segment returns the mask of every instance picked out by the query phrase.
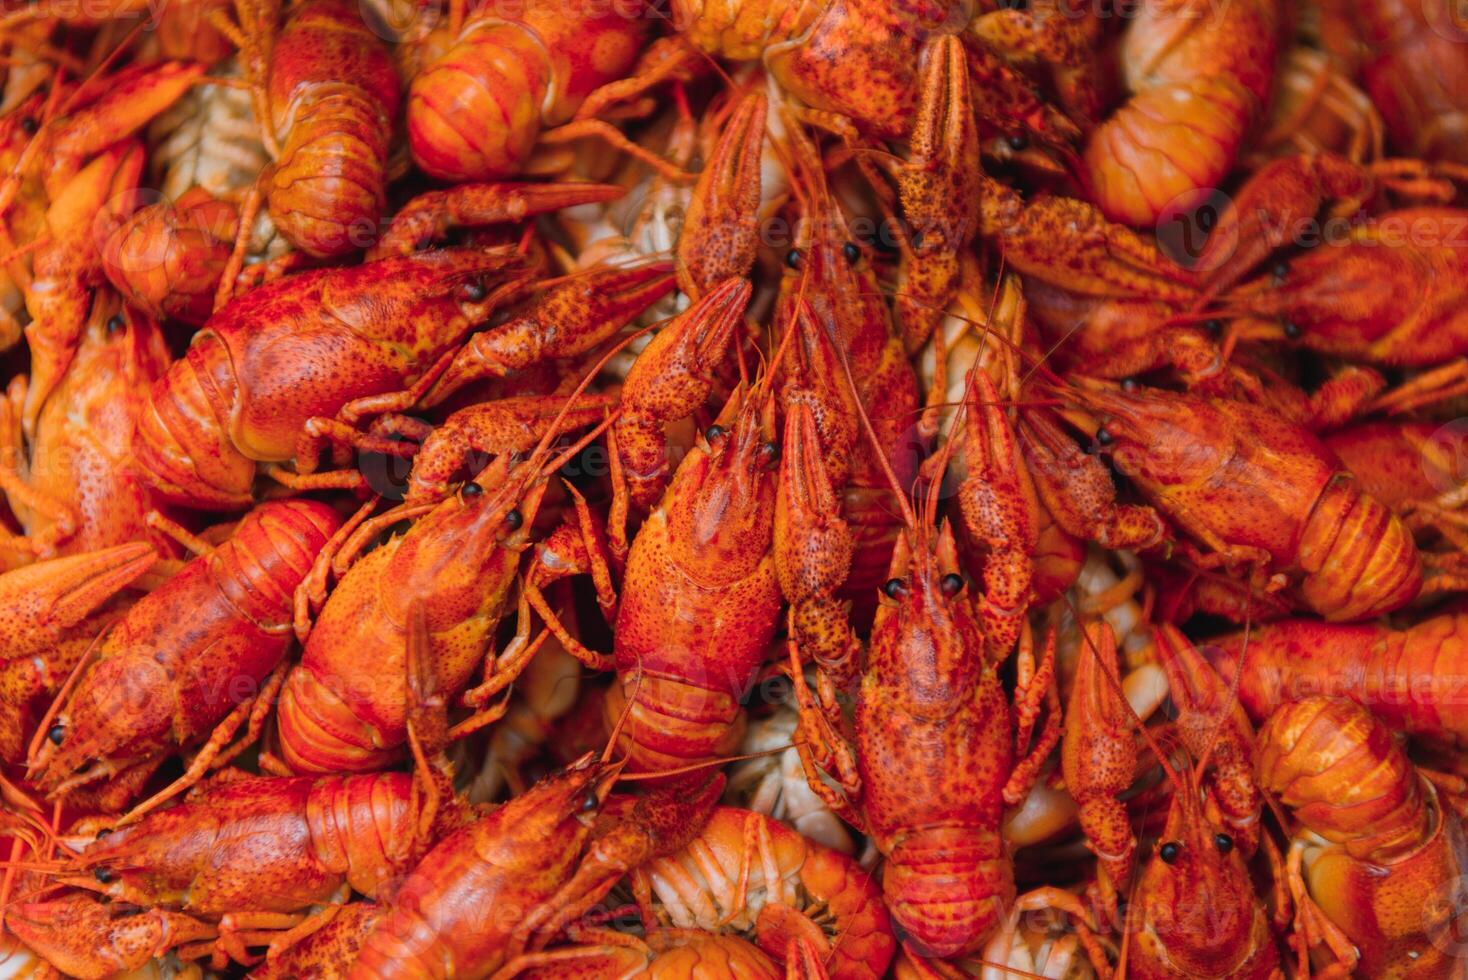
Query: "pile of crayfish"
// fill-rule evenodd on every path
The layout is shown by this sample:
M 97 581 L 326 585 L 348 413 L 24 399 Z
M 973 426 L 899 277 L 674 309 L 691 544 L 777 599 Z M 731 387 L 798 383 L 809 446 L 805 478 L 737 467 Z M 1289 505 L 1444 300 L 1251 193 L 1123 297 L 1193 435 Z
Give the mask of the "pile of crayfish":
M 0 977 L 537 978 L 1468 977 L 1468 418 L 1468 20 L 1444 0 L 0 0 L 0 731 Z

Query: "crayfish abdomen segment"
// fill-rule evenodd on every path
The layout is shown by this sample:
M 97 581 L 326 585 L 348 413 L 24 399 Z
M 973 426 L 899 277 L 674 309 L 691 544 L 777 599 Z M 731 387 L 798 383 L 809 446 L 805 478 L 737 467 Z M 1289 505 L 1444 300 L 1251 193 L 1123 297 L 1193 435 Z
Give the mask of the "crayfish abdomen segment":
M 974 950 L 1004 918 L 1015 897 L 1012 863 L 997 832 L 965 827 L 936 827 L 917 831 L 903 837 L 889 853 L 883 876 L 884 898 L 893 916 L 915 949 L 923 955 L 945 958 Z
M 162 497 L 181 504 L 220 510 L 240 509 L 251 503 L 256 464 L 237 449 L 230 438 L 226 419 L 236 386 L 228 352 L 216 333 L 201 332 L 185 358 L 175 363 L 155 385 L 150 399 L 141 411 L 134 446 L 134 464 L 139 474 Z
M 1348 621 L 1366 619 L 1399 609 L 1417 596 L 1422 586 L 1422 564 L 1411 533 L 1391 509 L 1361 490 L 1349 474 L 1337 474 L 1322 492 L 1305 525 L 1297 559 L 1306 574 L 1299 591 L 1308 605 L 1329 621 Z

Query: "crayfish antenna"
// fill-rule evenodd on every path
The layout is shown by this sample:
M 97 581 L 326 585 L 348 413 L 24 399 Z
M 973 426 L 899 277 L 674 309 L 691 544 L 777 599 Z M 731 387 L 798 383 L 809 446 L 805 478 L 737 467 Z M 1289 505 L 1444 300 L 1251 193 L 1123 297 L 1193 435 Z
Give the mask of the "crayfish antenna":
M 608 735 L 608 739 L 601 756 L 602 764 L 610 764 L 615 747 L 637 701 L 643 678 L 642 667 L 639 656 L 639 661 L 634 671 L 634 680 L 632 692 L 628 696 L 622 710 Z M 631 760 L 630 750 L 620 764 L 624 766 Z
M 44 742 L 52 724 L 83 674 L 99 653 L 103 641 L 110 631 L 113 624 L 109 623 L 98 634 L 80 658 L 37 725 L 26 755 L 27 778 L 31 779 L 44 768 L 44 763 L 39 758 Z
M 622 773 L 617 776 L 617 782 L 637 782 L 658 780 L 707 769 L 721 767 L 729 764 L 780 755 L 798 746 L 798 740 L 774 747 L 749 753 L 728 755 L 668 769 L 642 771 L 631 773 Z
M 856 393 L 858 388 L 852 374 L 849 360 L 844 350 L 838 351 L 841 365 L 850 389 L 853 394 L 857 415 L 882 472 L 894 492 L 905 524 L 910 532 L 916 533 L 919 526 L 918 519 L 909 497 L 910 489 L 902 487 L 887 457 L 869 416 Z
M 415 770 L 412 794 L 413 808 L 418 814 L 415 832 L 415 851 L 425 852 L 433 839 L 433 834 L 444 800 L 453 796 L 453 767 L 444 751 L 451 737 L 447 719 L 448 702 L 434 668 L 432 641 L 427 622 L 425 603 L 416 597 L 408 608 L 405 665 L 408 706 L 406 721 L 407 739 Z

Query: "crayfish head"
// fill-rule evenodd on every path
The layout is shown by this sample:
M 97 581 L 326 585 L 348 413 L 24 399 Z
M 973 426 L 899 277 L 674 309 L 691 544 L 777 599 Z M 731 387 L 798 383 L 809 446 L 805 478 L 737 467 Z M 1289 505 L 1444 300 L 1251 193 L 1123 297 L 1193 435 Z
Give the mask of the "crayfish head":
M 1178 787 L 1159 845 L 1141 875 L 1130 914 L 1141 916 L 1137 936 L 1143 950 L 1182 975 L 1228 976 L 1255 954 L 1259 935 L 1269 936 L 1264 914 L 1243 858 L 1230 835 L 1206 817 L 1192 781 L 1191 770 L 1182 779 L 1191 785 Z
M 1419 296 L 1427 292 L 1420 252 L 1410 247 L 1391 247 L 1385 242 L 1368 240 L 1312 249 L 1247 283 L 1225 298 L 1225 307 L 1276 321 L 1275 339 L 1320 351 L 1352 357 L 1366 357 L 1373 346 L 1401 324 L 1402 296 Z
M 1111 383 L 1083 378 L 1067 393 L 1089 413 L 1089 418 L 1067 417 L 1093 436 L 1098 449 L 1111 457 L 1116 469 L 1149 493 L 1204 483 L 1218 468 L 1235 432 L 1226 415 L 1209 399 L 1157 389 L 1139 388 L 1129 391 Z
M 866 251 L 858 244 L 841 206 L 833 197 L 827 185 L 818 150 L 796 122 L 787 119 L 788 148 L 792 159 L 791 178 L 801 209 L 796 228 L 795 246 L 787 253 L 776 316 L 783 322 L 792 322 L 793 305 L 800 297 L 809 303 L 817 321 L 856 364 L 866 363 L 891 333 L 891 314 Z
M 626 759 L 610 762 L 602 760 L 598 752 L 593 751 L 585 754 L 561 770 L 546 777 L 507 806 L 513 806 L 523 800 L 535 795 L 532 820 L 546 820 L 549 829 L 570 827 L 571 822 L 579 826 L 578 833 L 585 834 L 592 830 L 603 807 L 626 763 Z
M 150 709 L 171 697 L 172 686 L 164 668 L 150 658 L 103 657 L 88 668 L 65 705 L 49 720 L 28 763 L 30 780 L 54 799 L 112 778 L 120 779 L 121 774 L 161 757 L 160 752 L 169 745 L 170 714 Z
M 533 526 L 549 482 L 533 460 L 515 460 L 508 455 L 500 456 L 408 528 L 391 559 L 391 574 L 401 588 L 397 595 L 405 614 L 407 602 L 414 596 L 428 596 L 430 622 L 435 633 L 453 628 L 473 617 L 501 607 L 518 568 L 520 555 L 530 545 Z
M 74 891 L 53 899 L 12 904 L 4 912 L 4 925 L 56 969 L 75 976 L 103 976 L 139 969 L 156 953 L 176 944 L 213 936 L 213 927 L 186 915 L 133 905 L 103 902 L 86 892 Z
M 898 538 L 875 619 L 868 661 L 874 669 L 891 671 L 905 678 L 903 688 L 912 694 L 909 709 L 918 714 L 948 714 L 956 701 L 969 695 L 984 666 L 982 630 L 976 621 L 959 564 L 950 524 L 945 520 L 937 530 L 910 528 Z
M 774 436 L 772 400 L 752 398 L 741 386 L 679 467 L 665 500 L 671 540 L 688 545 L 687 567 L 702 567 L 718 578 L 743 575 L 769 553 L 772 541 L 775 504 L 775 473 L 779 460 L 779 445 Z

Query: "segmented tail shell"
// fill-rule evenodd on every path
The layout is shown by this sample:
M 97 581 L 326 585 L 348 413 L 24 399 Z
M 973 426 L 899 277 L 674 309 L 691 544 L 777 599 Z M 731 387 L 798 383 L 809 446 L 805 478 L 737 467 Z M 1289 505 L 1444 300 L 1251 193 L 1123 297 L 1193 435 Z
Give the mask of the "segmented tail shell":
M 134 447 L 134 464 L 141 478 L 168 500 L 198 508 L 235 511 L 251 504 L 256 463 L 237 450 L 227 428 L 238 396 L 239 383 L 226 344 L 215 332 L 201 330 L 184 358 L 179 359 L 154 386 L 149 402 L 140 415 Z
M 1298 553 L 1299 566 L 1307 573 L 1299 589 L 1307 603 L 1329 621 L 1351 621 L 1369 618 L 1399 609 L 1417 596 L 1422 586 L 1422 565 L 1413 536 L 1393 510 L 1361 490 L 1352 475 L 1340 471 L 1327 483 L 1305 523 Z
M 925 956 L 946 958 L 976 949 L 976 940 L 986 940 L 1006 915 L 1015 898 L 1013 866 L 997 833 L 962 827 L 935 827 L 917 830 L 904 836 L 889 854 L 883 873 L 884 898 L 893 918 L 915 951 Z
M 634 64 L 649 17 L 628 15 L 616 5 L 530 2 L 512 19 L 496 19 L 494 4 L 465 24 L 456 42 L 438 58 L 432 60 L 412 82 L 407 113 L 409 144 L 416 164 L 430 176 L 453 181 L 489 180 L 514 175 L 524 166 L 543 128 L 567 122 L 593 89 L 622 77 Z
M 293 10 L 272 52 L 270 88 L 276 134 L 282 141 L 280 157 L 269 173 L 266 188 L 270 215 L 275 225 L 297 248 L 319 257 L 345 256 L 376 241 L 379 219 L 384 208 L 389 144 L 400 104 L 400 81 L 385 42 L 366 25 L 357 4 L 344 0 L 310 0 Z
M 1342 846 L 1356 858 L 1386 860 L 1416 846 L 1428 836 L 1433 820 L 1416 770 L 1391 732 L 1362 706 L 1346 699 L 1315 696 L 1279 706 L 1259 732 L 1257 770 L 1262 787 L 1278 797 L 1307 829 Z

